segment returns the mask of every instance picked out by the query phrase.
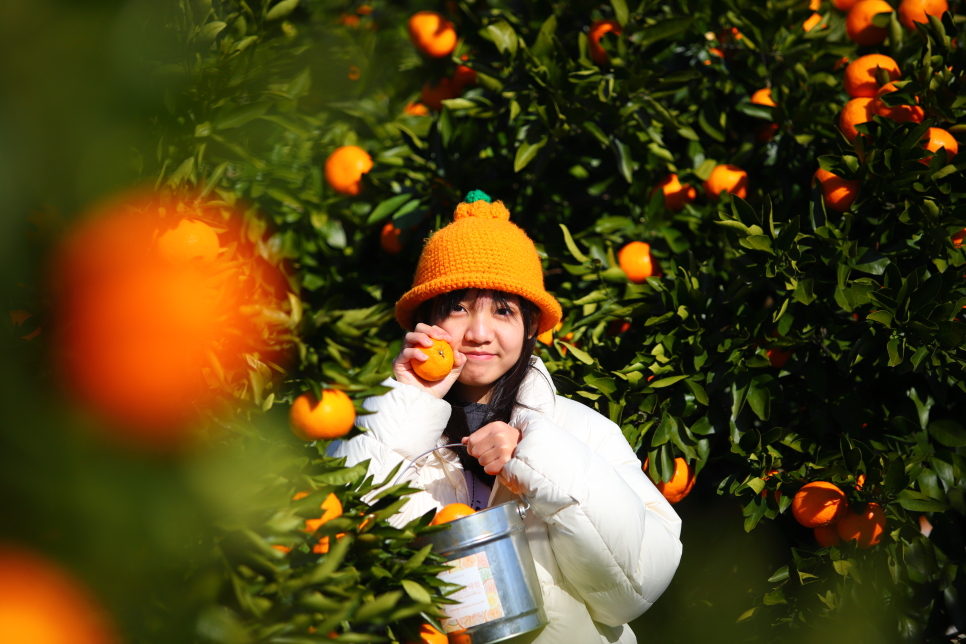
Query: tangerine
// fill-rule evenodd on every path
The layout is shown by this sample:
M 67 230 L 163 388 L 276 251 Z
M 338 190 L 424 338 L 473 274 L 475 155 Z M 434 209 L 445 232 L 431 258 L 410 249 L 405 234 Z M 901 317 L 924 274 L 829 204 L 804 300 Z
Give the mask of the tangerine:
M 658 490 L 671 504 L 676 504 L 685 498 L 691 491 L 695 482 L 695 476 L 693 467 L 682 458 L 678 456 L 675 460 L 674 472 L 670 481 L 667 482 L 661 481 L 655 484 Z M 647 462 L 644 467 L 647 468 Z
M 685 205 L 694 201 L 697 195 L 695 188 L 688 184 L 681 184 L 677 174 L 671 173 L 653 188 L 651 192 L 652 197 L 659 189 L 664 193 L 665 204 L 668 209 L 675 211 L 680 211 Z
M 372 169 L 373 163 L 371 156 L 362 149 L 356 146 L 350 145 L 337 148 L 326 160 L 324 170 L 326 180 L 332 189 L 341 194 L 351 196 L 358 195 L 362 189 L 361 177 Z
M 880 54 L 870 54 L 860 57 L 848 64 L 844 73 L 843 84 L 846 91 L 852 98 L 867 97 L 874 97 L 879 88 L 877 76 L 877 69 L 883 69 L 892 81 L 900 78 L 901 74 L 898 64 L 891 57 Z
M 457 35 L 453 24 L 440 14 L 432 11 L 419 11 L 409 18 L 408 25 L 409 35 L 416 49 L 427 56 L 438 58 L 448 56 L 455 48 L 457 41 Z
M 303 531 L 310 534 L 316 532 L 324 523 L 343 515 L 343 506 L 337 497 L 331 492 L 323 502 L 320 507 L 323 511 L 322 517 L 315 519 L 307 519 Z M 313 547 L 313 552 L 319 554 L 324 554 L 328 552 L 329 548 L 329 536 L 324 536 Z M 293 500 L 299 500 L 308 496 L 310 492 L 299 492 L 293 498 Z M 344 533 L 335 535 L 337 538 L 342 537 Z M 276 546 L 276 550 L 282 548 Z
M 856 513 L 848 510 L 836 525 L 838 536 L 845 542 L 856 541 L 859 548 L 866 549 L 878 544 L 882 539 L 886 523 L 886 519 L 883 509 L 876 503 L 868 503 L 862 512 Z
M 0 642 L 31 644 L 114 644 L 120 640 L 103 610 L 85 588 L 67 572 L 39 555 L 10 545 L 0 545 Z
M 889 106 L 881 98 L 887 94 L 898 91 L 898 89 L 895 82 L 890 82 L 879 89 L 875 95 L 872 107 L 874 113 L 897 122 L 910 122 L 921 123 L 924 118 L 925 114 L 922 108 L 918 106 L 919 98 L 915 97 L 917 105 L 901 105 Z
M 553 343 L 553 336 L 554 332 L 558 331 L 562 328 L 563 324 L 562 322 L 558 322 L 556 326 L 552 329 L 548 329 L 548 330 L 542 333 L 537 336 L 537 340 L 545 344 L 550 345 Z
M 835 523 L 847 509 L 847 504 L 845 495 L 838 487 L 831 483 L 823 481 L 816 481 L 805 484 L 794 497 L 791 506 L 794 517 L 802 525 L 809 528 L 823 527 Z
M 950 9 L 947 0 L 902 0 L 899 5 L 898 10 L 898 18 L 901 24 L 910 30 L 915 30 L 915 23 L 928 23 L 928 16 L 930 15 L 939 18 Z
M 469 67 L 464 65 L 458 65 L 457 68 L 452 77 L 452 81 L 459 91 L 460 91 L 467 86 L 475 84 L 477 80 L 477 72 Z
M 606 333 L 610 336 L 617 336 L 629 330 L 632 326 L 630 320 L 615 318 L 609 322 L 606 328 Z
M 212 262 L 216 259 L 220 249 L 217 233 L 206 223 L 196 219 L 182 218 L 176 227 L 167 231 L 160 236 L 157 243 L 158 249 L 162 257 L 174 264 L 179 265 L 188 263 L 194 260 L 207 264 Z
M 450 78 L 442 78 L 437 85 L 431 85 L 428 81 L 422 88 L 420 96 L 420 101 L 427 107 L 438 112 L 442 110 L 443 106 L 442 101 L 459 97 L 461 93 L 461 88 L 456 85 Z
M 446 634 L 439 631 L 431 625 L 427 623 L 422 624 L 418 633 L 420 639 L 416 642 L 411 641 L 406 644 L 448 644 L 448 638 Z
M 429 525 L 439 525 L 453 521 L 476 513 L 472 507 L 462 503 L 453 503 L 445 506 L 436 513 Z
M 838 546 L 841 542 L 837 530 L 837 526 L 833 525 L 814 528 L 813 534 L 819 545 L 824 548 L 827 547 Z
M 876 27 L 872 22 L 874 17 L 880 13 L 891 13 L 894 9 L 884 0 L 860 0 L 849 10 L 846 20 L 846 31 L 849 38 L 854 42 L 860 45 L 867 46 L 879 44 L 885 40 L 888 30 L 884 27 Z
M 923 137 L 925 144 L 925 149 L 935 153 L 941 148 L 946 148 L 947 164 L 958 154 L 958 142 L 948 131 L 938 128 L 931 127 Z M 928 163 L 932 156 L 923 159 L 923 162 Z
M 712 171 L 707 181 L 704 182 L 704 188 L 709 197 L 716 199 L 720 196 L 721 192 L 726 192 L 743 199 L 747 196 L 748 174 L 740 168 L 731 164 L 717 165 Z
M 404 108 L 403 113 L 408 116 L 427 116 L 429 113 L 427 106 L 418 102 L 409 102 Z
M 290 423 L 294 434 L 303 441 L 326 440 L 342 437 L 350 431 L 355 423 L 356 412 L 352 401 L 344 391 L 333 389 L 322 390 L 322 400 L 317 402 L 312 393 L 305 393 L 297 397 L 293 403 L 290 412 Z
M 401 232 L 392 222 L 387 222 L 383 228 L 380 235 L 380 243 L 383 250 L 390 254 L 398 254 L 402 249 L 402 245 L 399 240 Z
M 637 283 L 641 283 L 654 274 L 654 264 L 650 250 L 650 245 L 644 242 L 634 241 L 624 246 L 618 253 L 618 262 L 620 267 L 625 273 L 630 281 Z
M 837 9 L 847 12 L 855 5 L 858 0 L 833 0 L 833 3 Z
M 803 24 L 803 31 L 808 32 L 821 22 L 822 16 L 818 13 L 813 13 Z
M 754 92 L 751 97 L 750 102 L 756 104 L 774 107 L 778 107 L 777 106 L 772 97 L 772 93 L 770 88 L 763 88 Z
M 966 238 L 966 227 L 951 236 L 951 240 L 956 248 L 960 248 L 963 244 L 964 238 Z
M 609 59 L 608 52 L 599 44 L 604 35 L 611 32 L 616 36 L 622 33 L 621 25 L 618 21 L 609 19 L 595 21 L 591 26 L 588 34 L 589 42 L 589 51 L 591 58 L 596 64 L 601 65 L 606 64 Z
M 862 123 L 870 122 L 874 113 L 872 105 L 874 99 L 865 97 L 862 97 L 849 100 L 843 108 L 839 121 L 840 128 L 850 143 L 858 136 L 858 132 L 855 126 Z
M 819 167 L 813 175 L 813 186 L 816 180 L 821 184 L 823 199 L 827 208 L 841 212 L 846 212 L 857 199 L 861 185 L 859 181 L 851 180 L 846 180 Z
M 427 361 L 411 360 L 412 370 L 422 379 L 431 382 L 435 382 L 443 379 L 452 371 L 454 363 L 454 355 L 452 347 L 444 340 L 434 339 L 431 347 L 424 347 L 420 346 L 414 347 L 427 356 Z

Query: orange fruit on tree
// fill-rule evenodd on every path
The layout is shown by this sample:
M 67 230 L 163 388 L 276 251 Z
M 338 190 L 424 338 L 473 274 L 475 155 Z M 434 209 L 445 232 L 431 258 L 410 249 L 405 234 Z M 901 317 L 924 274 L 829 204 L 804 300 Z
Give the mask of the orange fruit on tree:
M 846 31 L 849 38 L 854 42 L 860 45 L 867 46 L 879 44 L 885 40 L 888 30 L 884 27 L 876 27 L 872 22 L 874 17 L 880 13 L 891 13 L 894 9 L 884 0 L 860 0 L 851 7 L 846 18 Z
M 431 85 L 428 81 L 422 88 L 420 96 L 420 101 L 427 107 L 437 112 L 442 110 L 443 106 L 442 101 L 459 97 L 461 93 L 461 88 L 449 78 L 443 78 L 437 84 Z
M 812 11 L 818 11 L 820 8 L 821 4 L 821 0 L 810 0 L 809 7 Z
M 695 476 L 693 467 L 682 458 L 678 456 L 675 460 L 674 472 L 670 481 L 666 482 L 662 480 L 655 484 L 660 493 L 672 504 L 676 504 L 685 498 L 691 491 L 695 482 Z M 644 469 L 646 470 L 648 464 L 646 461 Z
M 434 339 L 431 347 L 416 346 L 416 348 L 429 358 L 425 361 L 411 360 L 412 370 L 422 379 L 431 382 L 435 382 L 443 379 L 452 371 L 454 363 L 454 355 L 452 347 L 444 340 Z
M 622 33 L 621 25 L 618 21 L 610 19 L 596 21 L 591 25 L 588 36 L 589 42 L 589 52 L 592 60 L 596 63 L 600 65 L 607 63 L 609 57 L 606 51 L 599 43 L 606 33 L 612 33 L 616 36 Z
M 439 13 L 431 11 L 420 11 L 409 18 L 408 25 L 409 35 L 416 49 L 427 56 L 438 58 L 448 56 L 455 48 L 457 41 L 457 35 L 453 24 Z
M 831 483 L 823 481 L 816 481 L 805 484 L 794 497 L 791 506 L 794 517 L 801 525 L 811 528 L 828 526 L 836 522 L 847 509 L 847 503 L 845 495 L 838 487 Z
M 199 220 L 183 218 L 175 228 L 166 231 L 159 238 L 157 244 L 160 254 L 167 260 L 174 264 L 184 264 L 198 259 L 201 263 L 210 263 L 216 259 L 220 249 L 217 233 L 207 224 Z
M 323 511 L 322 517 L 315 519 L 307 519 L 303 531 L 307 533 L 313 533 L 318 530 L 324 523 L 343 515 L 343 506 L 337 497 L 331 492 L 323 502 L 320 507 Z M 319 554 L 324 554 L 328 552 L 329 548 L 329 536 L 324 536 L 313 547 L 313 552 Z M 293 500 L 299 500 L 308 496 L 310 492 L 299 492 L 293 498 Z M 337 534 L 337 538 L 343 536 L 343 534 Z
M 290 412 L 290 422 L 293 433 L 303 441 L 328 440 L 342 437 L 350 431 L 355 423 L 356 412 L 352 401 L 344 391 L 333 389 L 322 390 L 321 400 L 317 401 L 312 393 L 305 393 L 297 397 L 293 403 Z
M 419 641 L 410 641 L 406 644 L 448 644 L 449 640 L 446 634 L 439 631 L 429 624 L 427 623 L 422 624 L 418 633 L 419 637 Z
M 361 178 L 363 174 L 368 173 L 373 166 L 373 161 L 369 154 L 357 146 L 348 145 L 337 148 L 326 160 L 324 170 L 326 180 L 332 189 L 341 194 L 351 196 L 358 195 L 362 188 Z
M 617 318 L 610 321 L 605 329 L 608 336 L 617 336 L 631 329 L 631 321 Z
M 747 196 L 748 176 L 747 172 L 732 164 L 717 165 L 712 171 L 709 177 L 704 183 L 704 187 L 708 196 L 714 199 L 718 198 L 723 191 L 743 199 Z
M 915 30 L 915 23 L 928 23 L 928 16 L 930 15 L 940 19 L 942 15 L 950 9 L 947 0 L 902 0 L 899 5 L 898 10 L 898 19 L 902 25 L 909 29 Z
M 949 132 L 940 128 L 931 127 L 923 137 L 923 141 L 925 141 L 925 148 L 931 152 L 936 152 L 941 148 L 946 148 L 947 163 L 951 162 L 953 158 L 958 154 L 958 142 Z M 922 160 L 927 163 L 932 158 L 931 156 Z
M 878 544 L 883 536 L 886 523 L 886 519 L 883 509 L 876 503 L 868 503 L 861 512 L 856 513 L 849 510 L 841 517 L 836 526 L 838 536 L 845 542 L 856 541 L 859 548 L 866 549 Z
M 383 250 L 390 254 L 398 254 L 402 249 L 402 245 L 399 240 L 401 232 L 392 222 L 387 222 L 382 229 L 380 236 L 380 244 Z
M 678 211 L 684 208 L 685 205 L 694 201 L 697 195 L 695 188 L 688 184 L 681 184 L 677 174 L 672 173 L 668 175 L 652 189 L 651 193 L 652 197 L 659 190 L 663 191 L 666 207 L 671 210 Z
M 756 104 L 774 107 L 778 107 L 777 106 L 772 97 L 772 93 L 770 88 L 763 88 L 754 92 L 751 97 L 750 102 Z
M 814 528 L 814 536 L 816 540 L 821 547 L 830 547 L 840 545 L 841 541 L 837 531 L 837 525 L 826 526 Z
M 641 283 L 654 274 L 654 262 L 650 250 L 650 245 L 643 242 L 635 241 L 627 244 L 618 252 L 618 262 L 620 267 L 625 273 L 630 281 L 637 283 Z
M 858 0 L 833 0 L 833 4 L 834 4 L 836 8 L 842 11 L 848 11 L 855 5 Z
M 918 106 L 919 98 L 915 97 L 917 105 L 903 105 L 889 106 L 881 99 L 887 94 L 898 91 L 898 89 L 895 82 L 890 82 L 880 88 L 877 92 L 873 101 L 872 109 L 874 113 L 897 122 L 910 122 L 921 123 L 925 115 L 923 109 Z
M 874 99 L 865 97 L 862 97 L 849 100 L 843 108 L 839 121 L 839 126 L 843 133 L 850 142 L 853 142 L 858 135 L 858 132 L 855 126 L 863 123 L 870 122 L 874 113 L 872 105 Z
M 468 66 L 462 65 L 458 65 L 452 77 L 452 82 L 460 91 L 467 86 L 475 84 L 477 80 L 477 72 Z
M 814 174 L 812 184 L 818 181 L 821 185 L 823 200 L 827 208 L 841 212 L 847 211 L 858 197 L 861 183 L 854 180 L 846 180 L 819 167 Z
M 848 64 L 844 73 L 843 84 L 846 91 L 852 98 L 867 97 L 874 97 L 879 88 L 877 77 L 877 70 L 882 68 L 888 75 L 890 80 L 898 80 L 901 76 L 901 72 L 895 60 L 888 56 L 880 54 L 871 54 L 860 57 Z
M 803 24 L 803 31 L 808 32 L 821 22 L 822 16 L 818 13 L 813 13 Z
M 951 240 L 956 248 L 960 248 L 963 244 L 964 238 L 966 238 L 966 227 L 951 236 Z
M 429 525 L 439 525 L 453 521 L 476 513 L 472 507 L 462 503 L 453 503 L 445 506 L 439 510 L 431 521 Z
M 427 106 L 418 102 L 409 102 L 404 108 L 403 113 L 408 116 L 427 116 L 429 113 Z
M 558 331 L 562 328 L 563 324 L 562 322 L 558 322 L 556 326 L 552 329 L 548 329 L 548 330 L 542 333 L 537 336 L 538 341 L 539 341 L 550 346 L 553 342 L 553 334 Z
M 117 644 L 120 640 L 106 613 L 87 589 L 65 570 L 39 555 L 12 545 L 0 545 L 0 642 L 21 644 Z

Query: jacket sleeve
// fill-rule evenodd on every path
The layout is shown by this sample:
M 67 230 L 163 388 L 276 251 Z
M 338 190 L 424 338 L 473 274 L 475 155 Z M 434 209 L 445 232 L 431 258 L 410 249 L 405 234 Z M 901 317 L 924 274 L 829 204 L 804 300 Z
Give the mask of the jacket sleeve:
M 551 546 L 562 574 L 583 600 L 595 621 L 615 627 L 631 621 L 649 608 L 668 586 L 681 558 L 680 519 L 642 471 L 641 465 L 617 426 L 586 407 L 582 411 L 573 410 L 575 414 L 591 413 L 587 443 L 540 414 L 524 414 L 518 424 L 522 437 L 513 458 L 505 465 L 503 476 L 530 500 L 534 514 L 547 524 Z
M 346 458 L 349 466 L 370 459 L 368 472 L 377 481 L 384 479 L 399 462 L 404 469 L 419 455 L 436 447 L 449 419 L 451 407 L 448 403 L 416 387 L 388 379 L 382 383 L 393 390 L 381 396 L 367 398 L 362 405 L 365 409 L 374 413 L 358 417 L 357 424 L 365 432 L 347 441 L 336 441 L 329 449 L 329 455 Z M 403 524 L 436 506 L 426 493 L 412 496 L 400 514 L 393 518 L 395 523 Z M 424 482 L 413 481 L 417 486 L 425 488 Z M 406 477 L 412 481 L 412 472 Z

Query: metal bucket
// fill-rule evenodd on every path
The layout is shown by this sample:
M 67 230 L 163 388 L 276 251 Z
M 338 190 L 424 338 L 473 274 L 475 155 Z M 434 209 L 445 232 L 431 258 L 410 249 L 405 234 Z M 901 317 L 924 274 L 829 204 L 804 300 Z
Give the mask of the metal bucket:
M 543 598 L 523 521 L 530 506 L 513 501 L 489 508 L 450 522 L 450 529 L 422 537 L 417 542 L 419 548 L 429 543 L 435 553 L 445 558 L 452 569 L 437 575 L 441 580 L 465 587 L 449 596 L 461 603 L 442 605 L 447 618 L 441 621 L 446 634 L 459 634 L 459 644 L 493 644 L 539 629 L 549 623 L 543 603 Z

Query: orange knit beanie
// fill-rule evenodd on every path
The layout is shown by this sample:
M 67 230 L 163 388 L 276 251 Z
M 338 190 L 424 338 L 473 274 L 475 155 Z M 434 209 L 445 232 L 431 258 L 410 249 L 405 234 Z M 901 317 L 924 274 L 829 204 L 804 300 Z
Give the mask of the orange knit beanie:
M 438 295 L 456 290 L 473 288 L 498 290 L 515 294 L 534 303 L 541 311 L 538 334 L 551 329 L 560 321 L 562 310 L 556 299 L 545 290 L 541 262 L 533 243 L 522 229 L 509 221 L 510 214 L 501 201 L 493 203 L 490 197 L 481 191 L 472 191 L 456 209 L 453 222 L 433 234 L 426 243 L 419 260 L 412 288 L 396 303 L 395 314 L 397 321 L 408 330 L 414 329 L 413 313 L 420 304 Z

